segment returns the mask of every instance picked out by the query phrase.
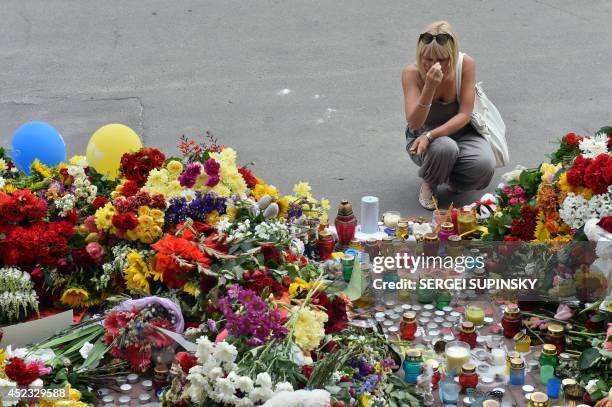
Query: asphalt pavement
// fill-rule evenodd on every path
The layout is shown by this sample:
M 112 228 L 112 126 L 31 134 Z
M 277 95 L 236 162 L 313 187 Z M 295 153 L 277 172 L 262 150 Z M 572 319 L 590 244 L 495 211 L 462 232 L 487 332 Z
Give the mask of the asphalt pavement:
M 612 2 L 604 0 L 473 1 L 339 0 L 330 1 L 258 0 L 173 1 L 3 0 L 0 4 L 0 145 L 7 146 L 14 130 L 26 120 L 45 120 L 59 129 L 66 141 L 70 154 L 83 153 L 90 135 L 102 125 L 115 122 L 127 124 L 140 134 L 146 144 L 176 154 L 179 136 L 200 137 L 208 129 L 224 144 L 237 149 L 239 163 L 254 162 L 254 172 L 287 193 L 295 181 L 310 181 L 315 195 L 329 198 L 334 208 L 343 197 L 352 200 L 358 212 L 361 195 L 379 196 L 382 210 L 395 209 L 408 216 L 428 213 L 417 204 L 418 176 L 404 148 L 405 121 L 400 76 L 403 67 L 415 60 L 416 39 L 424 26 L 437 19 L 449 20 L 459 35 L 461 50 L 476 58 L 477 77 L 506 120 L 512 164 L 498 171 L 488 190 L 493 191 L 502 173 L 516 165 L 537 166 L 566 132 L 590 133 L 612 122 Z M 441 205 L 469 203 L 480 196 L 481 192 L 453 195 L 441 189 Z

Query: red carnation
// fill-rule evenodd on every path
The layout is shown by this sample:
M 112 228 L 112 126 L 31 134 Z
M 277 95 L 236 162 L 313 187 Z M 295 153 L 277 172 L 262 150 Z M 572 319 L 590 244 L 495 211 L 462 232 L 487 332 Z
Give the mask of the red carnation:
M 585 167 L 584 174 L 584 183 L 587 187 L 592 189 L 594 194 L 601 194 L 607 191 L 608 186 L 612 184 L 612 158 L 607 154 L 600 154 Z
M 272 264 L 277 265 L 281 263 L 281 259 L 279 251 L 272 245 L 270 244 L 264 244 L 261 248 L 261 252 L 264 256 L 264 260 L 266 263 L 269 262 L 274 263 Z
M 239 173 L 241 174 L 247 185 L 250 189 L 254 188 L 258 182 L 257 178 L 256 178 L 248 168 L 243 166 L 238 169 Z
M 134 153 L 127 153 L 122 156 L 120 164 L 121 173 L 129 180 L 136 182 L 140 186 L 144 185 L 151 170 L 160 168 L 164 165 L 165 158 L 164 154 L 159 150 L 152 148 L 143 148 Z
M 127 213 L 114 215 L 112 219 L 112 224 L 118 229 L 124 231 L 131 230 L 137 227 L 139 223 L 138 219 L 132 211 Z
M 125 182 L 121 188 L 120 192 L 122 196 L 129 197 L 135 195 L 139 190 L 139 188 L 135 181 L 129 180 Z
M 270 292 L 278 296 L 282 296 L 283 293 L 287 291 L 280 283 L 270 276 L 268 275 L 266 270 L 260 270 L 255 270 L 244 283 L 245 288 L 255 291 L 260 297 L 264 290 L 264 289 L 268 288 Z
M 314 370 L 314 368 L 310 365 L 303 365 L 302 369 L 302 373 L 303 373 L 305 377 L 309 379 L 312 374 Z
M 102 196 L 97 196 L 94 200 L 92 204 L 93 208 L 96 210 L 101 208 L 109 202 L 109 200 Z
M 5 373 L 9 379 L 18 383 L 19 386 L 27 386 L 40 377 L 39 370 L 37 365 L 33 363 L 26 364 L 23 359 L 16 357 L 10 359 L 9 363 L 5 367 Z
M 186 352 L 178 352 L 175 357 L 180 366 L 183 371 L 183 372 L 187 374 L 191 368 L 197 364 L 197 359 L 195 355 L 190 354 Z
M 612 216 L 608 216 L 603 218 L 596 224 L 605 230 L 609 233 L 612 233 Z

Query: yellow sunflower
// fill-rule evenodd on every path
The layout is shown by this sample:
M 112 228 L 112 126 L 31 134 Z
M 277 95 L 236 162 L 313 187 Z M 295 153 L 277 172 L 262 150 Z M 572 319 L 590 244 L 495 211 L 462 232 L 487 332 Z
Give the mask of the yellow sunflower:
M 135 293 L 144 292 L 148 294 L 150 293 L 150 286 L 147 278 L 150 274 L 149 267 L 137 251 L 131 251 L 127 256 L 128 265 L 124 270 L 124 279 L 126 283 L 126 286 L 131 293 Z
M 67 288 L 63 293 L 60 300 L 62 304 L 64 304 L 73 308 L 79 308 L 84 306 L 89 298 L 89 294 L 86 290 L 79 288 Z

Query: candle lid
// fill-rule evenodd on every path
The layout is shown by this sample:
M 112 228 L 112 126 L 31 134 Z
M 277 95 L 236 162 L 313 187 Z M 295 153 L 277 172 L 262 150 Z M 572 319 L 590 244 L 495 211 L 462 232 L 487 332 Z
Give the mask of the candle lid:
M 469 333 L 474 332 L 474 323 L 473 323 L 469 321 L 464 321 L 461 325 L 461 330 L 464 332 Z
M 551 344 L 544 344 L 543 347 L 542 353 L 548 355 L 556 355 L 556 349 L 555 345 Z
M 424 236 L 424 240 L 429 242 L 438 241 L 438 237 L 437 234 L 433 233 L 426 233 Z
M 482 403 L 482 407 L 499 407 L 501 406 L 499 402 L 496 400 L 486 400 Z
M 408 227 L 408 223 L 404 221 L 400 221 L 397 223 L 397 227 L 400 228 L 404 228 Z
M 371 237 L 366 239 L 366 244 L 371 245 L 376 245 L 377 243 L 377 239 L 373 237 Z
M 414 322 L 416 319 L 416 314 L 413 312 L 408 311 L 403 314 L 403 321 L 406 322 Z
M 464 363 L 461 368 L 462 374 L 472 374 L 476 372 L 476 367 L 474 364 L 468 363 Z
M 553 335 L 557 336 L 562 334 L 564 330 L 564 328 L 563 326 L 559 324 L 552 323 L 548 325 L 548 332 Z
M 422 353 L 420 350 L 414 349 L 406 352 L 406 357 L 409 358 L 415 358 L 417 359 L 422 357 Z
M 383 245 L 384 244 L 391 244 L 394 238 L 392 236 L 386 235 L 382 238 Z
M 120 396 L 118 400 L 120 404 L 127 404 L 129 403 L 131 399 L 130 396 Z
M 338 216 L 349 216 L 353 215 L 353 212 L 351 203 L 347 200 L 342 200 L 338 208 Z
M 323 239 L 328 238 L 330 238 L 332 236 L 330 231 L 326 229 L 323 230 L 319 232 L 319 237 Z
M 441 230 L 442 230 L 446 232 L 450 232 L 454 231 L 454 225 L 450 222 L 443 222 L 441 225 Z
M 495 380 L 491 377 L 482 377 L 481 380 L 483 384 L 487 384 L 488 385 L 493 383 L 494 381 Z
M 460 236 L 458 235 L 452 235 L 448 237 L 448 241 L 455 243 L 457 243 L 461 241 L 462 240 Z
M 521 369 L 519 368 L 524 368 L 524 364 L 523 359 L 519 358 L 514 358 L 510 360 L 511 366 L 512 368 Z
M 569 378 L 568 378 L 562 380 L 562 386 L 564 387 L 568 385 L 574 385 L 578 383 L 573 379 Z
M 520 358 L 520 353 L 515 351 L 510 351 L 509 353 L 508 351 L 507 357 L 509 360 L 517 358 Z
M 534 403 L 539 403 L 534 405 L 540 407 L 542 407 L 546 406 L 546 404 L 549 400 L 547 395 L 544 393 L 540 392 L 536 392 L 531 394 L 531 401 Z
M 521 331 L 514 335 L 513 340 L 517 342 L 521 342 L 526 340 L 527 335 L 523 332 Z

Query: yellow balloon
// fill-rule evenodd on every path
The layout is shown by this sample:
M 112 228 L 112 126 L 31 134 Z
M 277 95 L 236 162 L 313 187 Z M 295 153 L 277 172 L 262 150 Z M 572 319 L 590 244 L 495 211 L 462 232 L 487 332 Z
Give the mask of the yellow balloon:
M 121 124 L 109 124 L 100 128 L 93 134 L 88 143 L 86 153 L 86 157 L 89 164 L 99 173 L 105 175 L 111 180 L 116 179 L 119 175 L 119 170 L 121 157 L 126 153 L 132 153 L 142 148 L 142 143 L 139 136 L 130 128 Z

